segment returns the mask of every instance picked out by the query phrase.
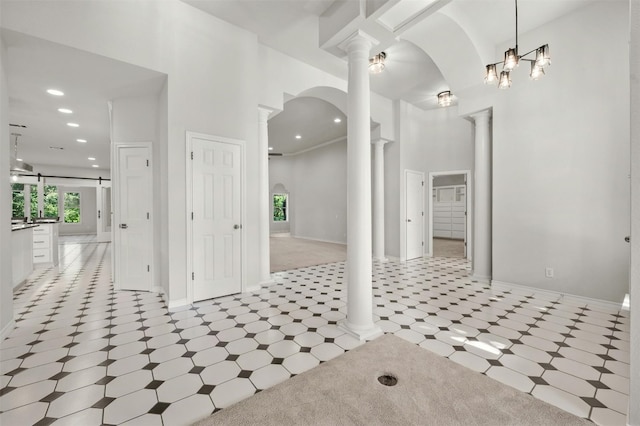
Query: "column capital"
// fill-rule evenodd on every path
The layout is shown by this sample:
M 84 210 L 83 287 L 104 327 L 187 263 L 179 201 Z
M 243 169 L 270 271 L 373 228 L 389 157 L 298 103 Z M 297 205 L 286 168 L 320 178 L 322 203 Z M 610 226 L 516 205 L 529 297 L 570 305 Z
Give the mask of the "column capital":
M 372 139 L 370 143 L 376 147 L 384 147 L 385 144 L 392 142 L 392 141 L 387 139 L 381 138 L 377 138 L 379 139 Z
M 487 122 L 491 119 L 492 115 L 492 111 L 489 109 L 485 109 L 487 110 L 482 110 L 471 114 L 469 115 L 476 123 L 481 122 Z
M 366 49 L 368 53 L 372 46 L 379 44 L 378 40 L 361 30 L 358 30 L 351 34 L 338 44 L 337 47 L 347 53 L 358 48 L 362 49 Z
M 260 122 L 264 122 L 268 121 L 269 115 L 276 110 L 262 105 L 258 105 L 259 119 Z

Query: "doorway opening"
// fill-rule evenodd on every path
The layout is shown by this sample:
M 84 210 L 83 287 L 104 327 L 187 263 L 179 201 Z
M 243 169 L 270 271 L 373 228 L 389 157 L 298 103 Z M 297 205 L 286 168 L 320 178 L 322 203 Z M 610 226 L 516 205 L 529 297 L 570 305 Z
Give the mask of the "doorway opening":
M 433 172 L 429 173 L 429 254 L 434 257 L 471 258 L 471 214 L 469 206 L 471 205 L 471 193 L 469 189 L 470 181 L 470 170 L 457 171 Z

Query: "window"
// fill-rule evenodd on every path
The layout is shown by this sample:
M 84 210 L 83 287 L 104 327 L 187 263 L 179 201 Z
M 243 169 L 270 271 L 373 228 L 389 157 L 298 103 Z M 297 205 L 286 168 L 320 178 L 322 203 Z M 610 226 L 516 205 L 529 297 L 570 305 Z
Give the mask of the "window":
M 287 194 L 273 194 L 273 222 L 283 221 L 287 221 L 288 219 L 287 198 Z
M 24 184 L 14 183 L 12 186 L 12 217 L 19 218 L 23 218 L 25 215 L 25 209 Z
M 64 192 L 64 223 L 80 223 L 80 193 L 76 192 Z
M 30 214 L 31 218 L 36 218 L 39 216 L 38 209 L 38 189 L 37 185 L 31 185 L 30 188 L 30 197 L 31 205 Z
M 43 206 L 43 217 L 50 218 L 58 218 L 58 194 L 57 187 L 52 185 L 44 185 Z

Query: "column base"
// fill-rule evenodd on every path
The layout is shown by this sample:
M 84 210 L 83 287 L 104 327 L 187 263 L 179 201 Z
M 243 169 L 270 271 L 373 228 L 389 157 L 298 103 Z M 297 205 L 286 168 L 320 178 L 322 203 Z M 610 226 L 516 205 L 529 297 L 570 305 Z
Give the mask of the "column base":
M 361 341 L 366 340 L 373 340 L 378 337 L 382 336 L 384 334 L 383 330 L 372 322 L 370 326 L 364 327 L 360 326 L 356 327 L 350 324 L 346 320 L 338 324 L 339 329 L 356 338 Z
M 483 284 L 490 285 L 491 283 L 491 277 L 489 276 L 482 276 L 476 275 L 472 273 L 471 278 L 471 279 Z
M 274 280 L 271 278 L 268 279 L 259 281 L 258 285 L 261 287 L 266 287 L 275 284 L 275 280 Z

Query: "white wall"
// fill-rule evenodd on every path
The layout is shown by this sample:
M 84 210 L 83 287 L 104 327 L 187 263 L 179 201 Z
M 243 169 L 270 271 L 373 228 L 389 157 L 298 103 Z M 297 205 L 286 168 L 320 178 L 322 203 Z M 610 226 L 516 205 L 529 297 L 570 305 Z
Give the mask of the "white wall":
M 386 202 L 385 219 L 386 255 L 403 258 L 405 250 L 405 238 L 404 234 L 406 226 L 403 220 L 405 200 L 404 187 L 404 170 L 423 172 L 425 176 L 424 196 L 425 202 L 424 240 L 426 253 L 428 246 L 427 242 L 429 237 L 428 212 L 431 196 L 428 192 L 428 181 L 429 173 L 434 172 L 465 170 L 473 170 L 473 136 L 471 123 L 458 115 L 457 107 L 440 108 L 432 110 L 423 110 L 399 100 L 396 104 L 397 141 L 385 146 L 385 198 Z
M 59 225 L 59 235 L 77 235 L 96 234 L 97 230 L 97 214 L 96 191 L 96 187 L 82 187 L 64 186 L 58 185 L 58 210 L 61 222 Z M 64 192 L 76 192 L 80 194 L 80 223 L 64 224 Z
M 271 157 L 269 164 L 271 190 L 277 184 L 283 185 L 289 192 L 289 232 L 296 237 L 346 244 L 346 228 L 347 196 L 346 139 L 303 153 L 291 156 Z M 271 232 L 282 232 L 281 227 L 272 222 Z
M 257 178 L 257 124 L 258 86 L 257 37 L 177 0 L 159 2 L 3 1 L 2 27 L 168 74 L 167 101 L 167 142 L 160 154 L 161 164 L 166 161 L 166 198 L 161 197 L 162 207 L 168 216 L 161 233 L 168 235 L 160 252 L 165 253 L 170 299 L 177 304 L 185 302 L 187 284 L 185 188 L 185 134 L 187 130 L 233 138 L 246 141 L 247 192 L 245 196 L 246 223 L 242 226 L 249 242 L 258 238 Z M 258 246 L 249 243 L 246 248 L 248 265 L 255 264 L 259 258 Z M 246 268 L 245 281 L 250 284 L 258 282 L 256 268 Z
M 291 232 L 293 236 L 338 243 L 347 243 L 347 237 L 347 150 L 346 141 L 341 141 L 295 156 L 294 170 L 295 188 L 295 193 L 291 195 L 291 203 L 293 207 Z
M 6 49 L 4 43 L 0 38 L 0 178 L 2 182 L 0 186 L 0 310 L 0 339 L 4 338 L 5 334 L 9 332 L 13 322 L 13 307 L 11 251 L 11 247 L 9 243 L 11 239 L 11 206 L 12 194 L 9 180 L 10 172 L 10 146 L 8 112 L 8 100 L 7 79 L 5 70 L 6 58 Z
M 632 0 L 631 5 L 630 33 L 631 103 L 631 168 L 632 178 L 631 191 L 631 250 L 630 309 L 633 313 L 631 317 L 630 380 L 629 407 L 628 424 L 634 426 L 640 426 L 640 405 L 632 401 L 640 401 L 640 315 L 637 314 L 640 310 L 640 0 Z
M 528 79 L 528 68 L 514 71 L 512 89 L 496 94 L 493 117 L 493 279 L 502 282 L 513 283 L 620 303 L 628 288 L 629 246 L 623 240 L 629 233 L 629 133 L 628 14 L 628 3 L 604 1 L 578 10 L 521 37 L 520 46 L 534 46 L 549 42 L 553 62 L 545 78 L 534 82 Z M 555 279 L 545 278 L 545 267 L 555 268 Z M 596 60 L 591 52 L 598 52 Z

